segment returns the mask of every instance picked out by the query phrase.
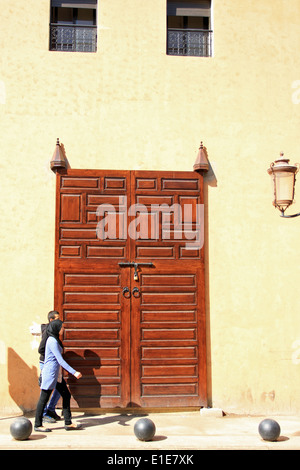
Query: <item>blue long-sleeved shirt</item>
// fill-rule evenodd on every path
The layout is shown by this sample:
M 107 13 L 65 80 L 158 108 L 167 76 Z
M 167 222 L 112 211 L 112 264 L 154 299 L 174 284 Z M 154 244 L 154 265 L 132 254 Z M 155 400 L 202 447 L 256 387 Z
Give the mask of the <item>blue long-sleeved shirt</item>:
M 46 345 L 44 366 L 42 372 L 42 378 L 41 389 L 46 390 L 54 389 L 58 378 L 60 366 L 73 375 L 76 373 L 76 370 L 71 367 L 63 358 L 61 353 L 62 349 L 58 342 L 57 342 L 55 338 L 50 336 L 47 340 Z

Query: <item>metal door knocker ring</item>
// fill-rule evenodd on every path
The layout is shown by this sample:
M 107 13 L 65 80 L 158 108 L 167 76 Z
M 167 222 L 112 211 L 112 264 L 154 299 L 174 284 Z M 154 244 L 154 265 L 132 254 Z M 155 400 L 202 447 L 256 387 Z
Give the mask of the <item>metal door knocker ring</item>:
M 139 287 L 134 287 L 132 291 L 132 295 L 136 298 L 140 297 L 140 292 L 138 288 Z
M 131 296 L 131 295 L 130 291 L 128 287 L 124 287 L 122 293 L 125 298 L 130 298 Z

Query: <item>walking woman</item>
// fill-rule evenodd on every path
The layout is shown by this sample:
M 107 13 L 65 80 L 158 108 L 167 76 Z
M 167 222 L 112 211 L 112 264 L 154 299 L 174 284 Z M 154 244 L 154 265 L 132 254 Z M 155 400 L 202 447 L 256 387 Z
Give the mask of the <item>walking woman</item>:
M 40 432 L 50 432 L 50 428 L 44 428 L 42 422 L 44 409 L 54 388 L 56 388 L 62 397 L 63 414 L 65 422 L 65 429 L 68 430 L 77 429 L 81 427 L 72 423 L 71 418 L 70 401 L 71 395 L 64 379 L 58 375 L 60 374 L 61 367 L 78 379 L 83 376 L 81 373 L 75 370 L 63 359 L 62 354 L 63 346 L 59 337 L 63 332 L 63 322 L 58 319 L 51 322 L 47 327 L 48 338 L 46 342 L 45 357 L 44 365 L 42 375 L 41 392 L 36 411 L 34 430 Z

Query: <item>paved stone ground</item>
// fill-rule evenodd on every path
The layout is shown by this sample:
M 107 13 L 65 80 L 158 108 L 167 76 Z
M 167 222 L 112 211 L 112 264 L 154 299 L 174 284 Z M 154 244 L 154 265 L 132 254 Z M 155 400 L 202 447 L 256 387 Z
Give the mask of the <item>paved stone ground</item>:
M 229 415 L 221 417 L 209 416 L 202 416 L 197 412 L 151 413 L 147 415 L 109 413 L 94 415 L 76 411 L 73 415 L 73 421 L 81 424 L 83 429 L 74 431 L 65 431 L 63 421 L 46 425 L 53 430 L 48 434 L 33 432 L 27 441 L 15 441 L 10 434 L 10 426 L 15 417 L 0 417 L 0 450 L 105 450 L 107 459 L 111 456 L 116 459 L 120 451 L 132 451 L 137 452 L 146 451 L 154 455 L 167 451 L 173 454 L 191 455 L 191 451 L 208 450 L 300 450 L 300 418 L 296 416 L 262 416 L 258 417 Z M 276 419 L 281 428 L 281 434 L 276 442 L 263 441 L 258 432 L 258 424 L 266 417 Z M 156 433 L 152 441 L 144 442 L 137 439 L 134 433 L 134 423 L 143 416 L 147 416 L 155 423 Z M 29 419 L 34 423 L 34 418 L 30 415 Z M 159 461 L 151 463 L 164 463 Z

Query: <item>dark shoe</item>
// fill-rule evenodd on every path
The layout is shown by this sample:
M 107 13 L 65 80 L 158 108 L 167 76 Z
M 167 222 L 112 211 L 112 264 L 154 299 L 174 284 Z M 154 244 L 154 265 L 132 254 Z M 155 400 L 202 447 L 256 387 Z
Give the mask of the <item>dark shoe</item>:
M 43 427 L 44 426 L 40 426 L 38 427 L 34 426 L 34 431 L 39 432 L 51 432 L 51 429 Z
M 66 425 L 64 426 L 65 430 L 69 431 L 72 430 L 77 430 L 81 429 L 82 425 L 81 427 L 81 424 L 69 424 L 71 425 Z
M 43 416 L 43 422 L 52 423 L 56 423 L 56 420 L 54 418 L 47 415 Z
M 52 411 L 48 410 L 46 414 L 46 416 L 52 418 L 56 421 L 58 421 L 62 418 L 54 411 Z

